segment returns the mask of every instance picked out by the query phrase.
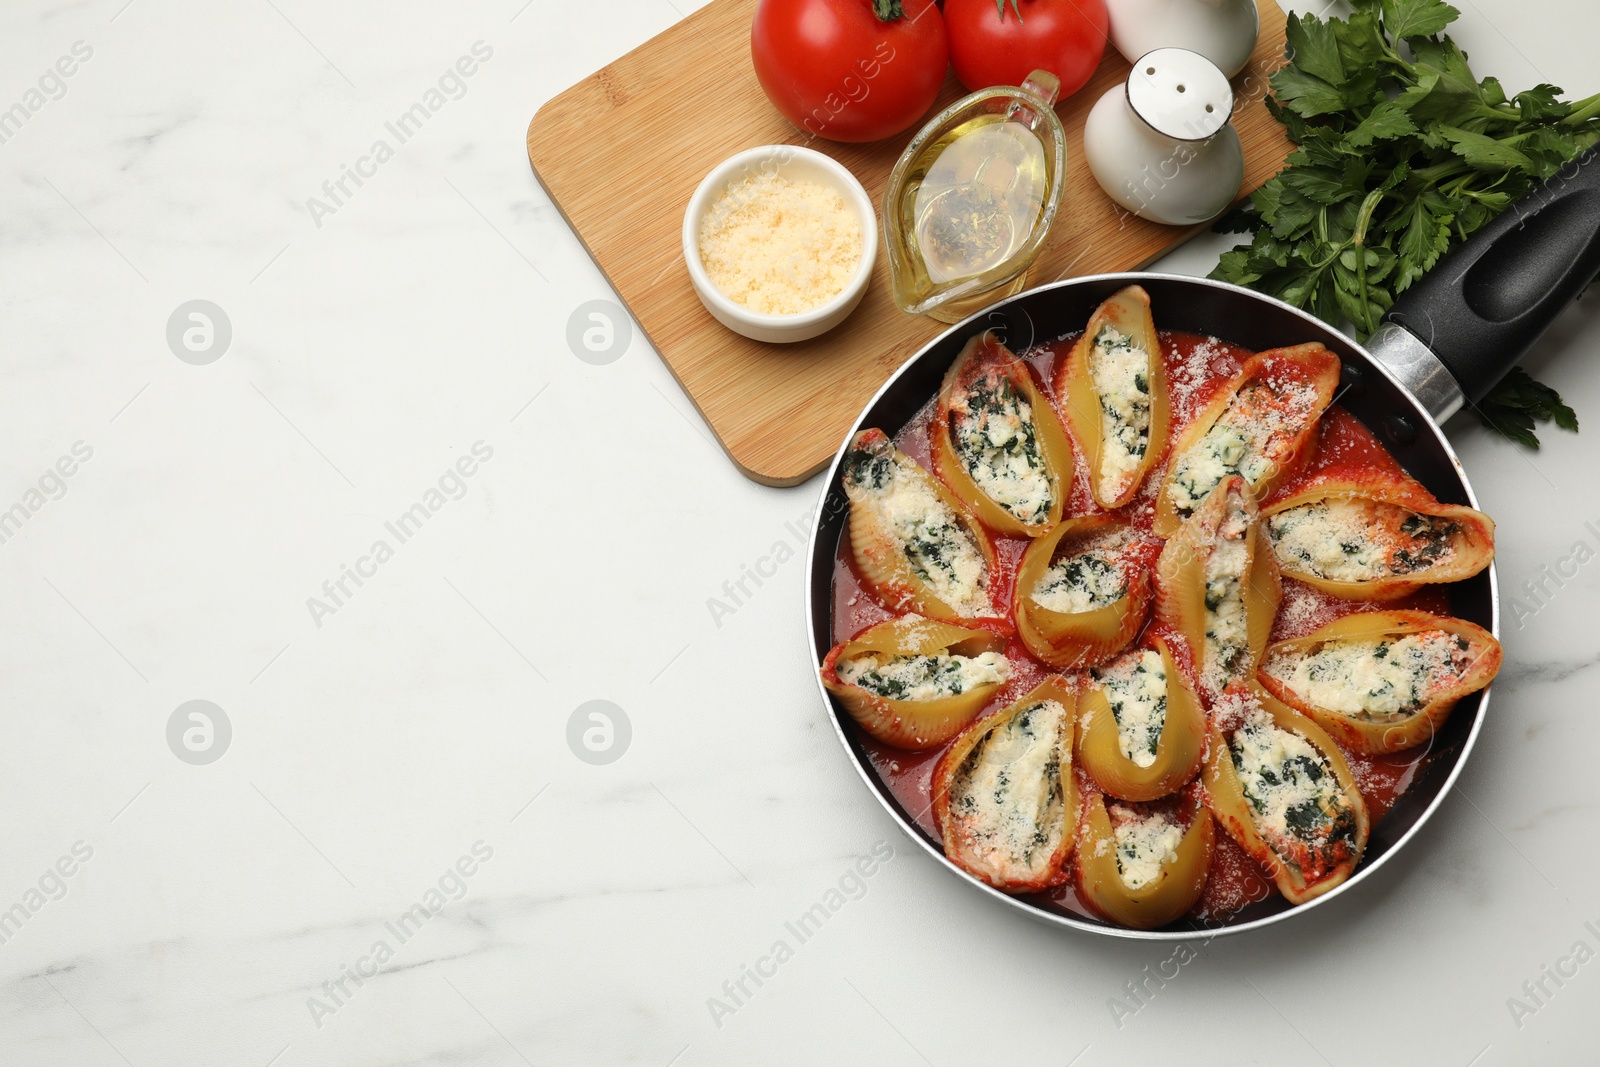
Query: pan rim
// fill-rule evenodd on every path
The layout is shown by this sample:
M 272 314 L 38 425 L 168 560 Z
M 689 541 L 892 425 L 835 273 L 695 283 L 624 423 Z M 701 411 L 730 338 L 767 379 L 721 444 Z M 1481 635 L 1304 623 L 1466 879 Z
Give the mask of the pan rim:
M 902 815 L 880 789 L 881 782 L 858 756 L 817 670 L 813 665 L 812 677 L 835 735 L 868 791 L 906 835 L 951 874 L 1031 919 L 1055 927 L 1135 941 L 1176 942 L 1256 931 L 1306 913 L 1344 894 L 1401 851 L 1431 818 L 1451 792 L 1475 748 L 1491 700 L 1493 685 L 1484 688 L 1464 744 L 1433 798 L 1383 854 L 1366 862 L 1343 883 L 1307 902 L 1249 922 L 1181 930 L 1139 930 L 1095 922 L 1040 907 L 1032 901 L 1000 891 L 961 869 L 932 841 Z M 815 581 L 819 537 L 827 517 L 825 505 L 850 441 L 860 432 L 869 414 L 909 370 L 945 341 L 996 310 L 1046 292 L 1103 282 L 1137 284 L 1147 281 L 1171 282 L 1216 289 L 1290 312 L 1319 333 L 1340 331 L 1309 313 L 1270 296 L 1226 282 L 1180 274 L 1133 271 L 1085 275 L 1044 284 L 1004 298 L 942 331 L 905 360 L 863 406 L 826 470 L 812 518 L 806 561 L 805 613 L 809 655 L 817 656 Z M 1453 468 L 1469 505 L 1478 508 L 1478 499 L 1465 470 L 1441 426 L 1389 368 L 1375 358 L 1365 346 L 1347 337 L 1345 341 L 1364 355 L 1370 365 L 1391 382 L 1411 405 L 1412 412 L 1433 436 Z M 1490 599 L 1490 633 L 1500 638 L 1500 611 L 1497 570 L 1492 562 L 1488 572 Z M 835 546 L 829 545 L 830 564 Z

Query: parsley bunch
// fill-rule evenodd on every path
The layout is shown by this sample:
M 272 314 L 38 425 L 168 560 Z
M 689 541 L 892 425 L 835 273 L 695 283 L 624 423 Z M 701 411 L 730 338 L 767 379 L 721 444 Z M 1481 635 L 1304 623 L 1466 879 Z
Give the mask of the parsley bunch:
M 1298 147 L 1280 173 L 1252 195 L 1249 203 L 1218 222 L 1218 231 L 1251 233 L 1251 243 L 1225 253 L 1211 277 L 1264 291 L 1332 323 L 1347 318 L 1365 340 L 1400 294 L 1451 249 L 1600 138 L 1600 94 L 1574 103 L 1561 100 L 1562 89 L 1545 83 L 1509 98 L 1496 78 L 1475 79 L 1465 55 L 1443 31 L 1460 13 L 1442 0 L 1353 0 L 1349 19 L 1288 16 L 1289 63 L 1272 75 L 1268 107 Z M 1516 369 L 1478 405 L 1485 426 L 1537 448 L 1534 423 L 1553 419 L 1563 428 L 1576 429 L 1576 416 L 1555 391 Z

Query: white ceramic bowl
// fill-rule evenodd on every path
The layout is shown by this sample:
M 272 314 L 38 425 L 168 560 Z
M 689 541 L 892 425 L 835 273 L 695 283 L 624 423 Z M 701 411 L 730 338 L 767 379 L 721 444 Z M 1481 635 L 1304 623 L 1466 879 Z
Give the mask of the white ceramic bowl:
M 864 188 L 845 167 L 822 153 L 797 146 L 771 145 L 740 152 L 713 169 L 692 195 L 685 215 L 682 232 L 683 252 L 693 286 L 708 311 L 729 329 L 755 340 L 774 343 L 796 342 L 813 338 L 842 323 L 859 304 L 871 278 L 878 242 L 878 229 L 873 205 Z M 730 182 L 769 167 L 790 179 L 811 181 L 836 189 L 859 220 L 862 237 L 861 259 L 843 291 L 821 305 L 807 311 L 788 315 L 762 313 L 740 306 L 721 292 L 706 274 L 699 252 L 699 227 L 705 213 Z

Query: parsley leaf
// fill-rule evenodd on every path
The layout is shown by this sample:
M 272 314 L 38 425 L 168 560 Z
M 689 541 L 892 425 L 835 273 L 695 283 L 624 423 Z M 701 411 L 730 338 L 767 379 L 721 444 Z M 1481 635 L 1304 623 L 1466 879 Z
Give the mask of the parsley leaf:
M 1327 82 L 1308 73 L 1292 67 L 1285 67 L 1272 77 L 1272 84 L 1279 101 L 1304 117 L 1312 117 L 1339 112 L 1346 107 L 1346 99 L 1341 91 Z
M 1577 416 L 1556 390 L 1535 380 L 1522 368 L 1516 366 L 1475 408 L 1483 425 L 1515 441 L 1536 449 L 1541 446 L 1534 430 L 1536 422 L 1552 421 L 1560 428 L 1576 432 L 1578 428 Z
M 1436 35 L 1459 16 L 1459 10 L 1439 0 L 1383 0 L 1382 7 L 1383 20 L 1390 35 L 1398 39 Z
M 1394 220 L 1404 227 L 1399 232 L 1397 250 L 1400 256 L 1400 274 L 1396 281 L 1396 291 L 1403 291 L 1434 265 L 1450 245 L 1451 233 L 1450 224 L 1454 217 L 1445 198 L 1435 193 L 1422 195 L 1412 202 L 1407 213 Z
M 1449 142 L 1453 151 L 1474 167 L 1491 172 L 1497 172 L 1513 168 L 1532 173 L 1534 169 L 1532 161 L 1520 151 L 1506 143 L 1486 135 L 1448 126 L 1441 126 L 1435 132 Z
M 1344 139 L 1344 144 L 1351 148 L 1363 148 L 1379 140 L 1386 140 L 1418 133 L 1417 128 L 1400 103 L 1386 100 L 1377 105 Z
M 1543 84 L 1517 94 L 1513 101 L 1518 106 L 1522 120 L 1529 122 L 1548 122 L 1565 118 L 1572 111 L 1572 105 L 1559 99 L 1562 90 L 1558 87 L 1546 84 Z
M 1317 78 L 1331 86 L 1341 86 L 1345 81 L 1345 69 L 1340 55 L 1339 40 L 1331 23 L 1325 23 L 1313 16 L 1303 19 L 1291 14 L 1286 25 L 1287 49 L 1299 71 Z
M 1350 0 L 1353 11 L 1346 19 L 1290 15 L 1286 30 L 1290 62 L 1272 75 L 1267 106 L 1297 147 L 1282 171 L 1251 195 L 1249 203 L 1216 223 L 1217 231 L 1247 234 L 1249 242 L 1223 254 L 1211 277 L 1258 289 L 1334 322 L 1347 318 L 1362 338 L 1371 333 L 1395 299 L 1456 246 L 1580 152 L 1600 141 L 1600 94 L 1577 102 L 1564 101 L 1559 87 L 1543 83 L 1510 96 L 1495 78 L 1476 79 L 1462 50 L 1443 32 L 1460 13 L 1444 0 Z M 1484 423 L 1510 438 L 1537 448 L 1539 423 L 1576 431 L 1578 418 L 1557 393 L 1516 369 L 1479 406 Z

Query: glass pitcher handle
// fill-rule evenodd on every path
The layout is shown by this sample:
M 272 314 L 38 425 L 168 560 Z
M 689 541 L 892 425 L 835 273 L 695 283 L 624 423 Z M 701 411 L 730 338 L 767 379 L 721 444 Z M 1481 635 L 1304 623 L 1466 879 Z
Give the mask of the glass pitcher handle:
M 1053 73 L 1042 69 L 1036 69 L 1025 79 L 1020 87 L 1022 92 L 1035 98 L 1045 106 L 1054 106 L 1060 94 L 1060 81 Z M 1006 111 L 1006 120 L 1022 122 L 1029 130 L 1036 130 L 1042 116 L 1026 101 L 1019 99 L 1011 102 Z

